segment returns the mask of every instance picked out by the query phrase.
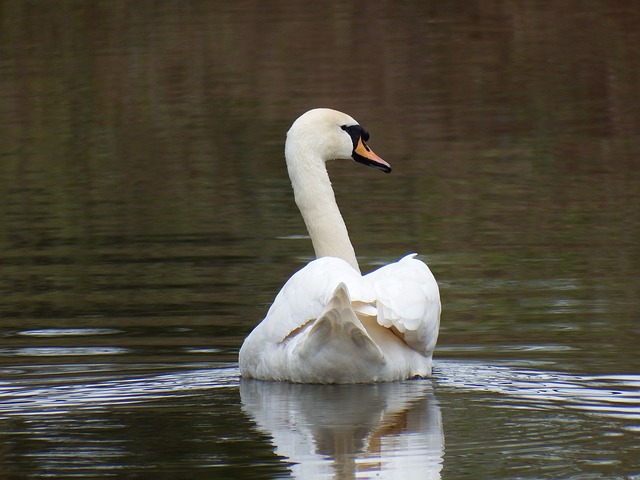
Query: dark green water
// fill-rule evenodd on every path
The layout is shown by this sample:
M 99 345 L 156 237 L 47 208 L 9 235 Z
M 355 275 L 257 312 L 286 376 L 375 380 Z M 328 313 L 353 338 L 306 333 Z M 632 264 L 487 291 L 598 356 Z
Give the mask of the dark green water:
M 640 5 L 636 2 L 398 2 L 360 3 L 236 2 L 20 1 L 0 1 L 0 477 L 9 479 L 33 477 L 278 478 L 507 478 L 640 479 L 640 88 Z M 286 279 L 312 257 L 312 249 L 292 197 L 283 159 L 284 134 L 296 116 L 317 105 L 341 109 L 356 118 L 371 132 L 370 145 L 395 168 L 390 176 L 346 161 L 330 167 L 334 188 L 364 271 L 415 251 L 428 262 L 440 285 L 444 310 L 432 380 L 368 386 L 301 386 L 240 381 L 236 362 L 239 347 Z

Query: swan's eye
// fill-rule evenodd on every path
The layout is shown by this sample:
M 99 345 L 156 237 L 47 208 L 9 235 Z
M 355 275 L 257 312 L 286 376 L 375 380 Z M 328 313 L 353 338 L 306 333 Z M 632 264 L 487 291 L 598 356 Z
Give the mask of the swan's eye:
M 365 142 L 370 138 L 369 134 L 365 128 L 358 124 L 354 125 L 349 125 L 351 126 L 343 125 L 342 124 L 341 129 L 345 131 L 349 134 L 352 139 L 353 145 L 355 150 L 357 145 L 360 138 Z

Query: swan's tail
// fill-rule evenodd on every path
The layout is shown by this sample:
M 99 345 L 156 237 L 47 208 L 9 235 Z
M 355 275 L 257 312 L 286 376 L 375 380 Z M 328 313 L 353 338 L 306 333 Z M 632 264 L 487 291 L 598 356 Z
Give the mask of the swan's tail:
M 370 337 L 354 311 L 347 288 L 344 283 L 340 283 L 333 292 L 327 305 L 320 316 L 315 320 L 304 340 L 297 346 L 294 354 L 300 357 L 308 367 L 314 379 L 322 383 L 352 383 L 354 378 L 360 378 L 359 372 L 366 371 L 370 374 L 376 365 L 384 365 L 384 356 L 380 349 Z

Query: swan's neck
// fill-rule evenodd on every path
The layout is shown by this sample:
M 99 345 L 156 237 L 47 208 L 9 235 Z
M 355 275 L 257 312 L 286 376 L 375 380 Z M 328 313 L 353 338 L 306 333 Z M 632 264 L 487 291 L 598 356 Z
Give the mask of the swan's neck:
M 299 151 L 295 152 L 287 151 L 287 165 L 294 192 L 296 203 L 301 213 L 312 241 L 316 257 L 335 257 L 343 259 L 359 272 L 359 267 L 353 247 L 350 241 L 346 226 L 338 208 L 330 180 L 324 162 L 315 159 L 300 157 L 305 154 Z M 296 155 L 295 161 L 291 156 Z

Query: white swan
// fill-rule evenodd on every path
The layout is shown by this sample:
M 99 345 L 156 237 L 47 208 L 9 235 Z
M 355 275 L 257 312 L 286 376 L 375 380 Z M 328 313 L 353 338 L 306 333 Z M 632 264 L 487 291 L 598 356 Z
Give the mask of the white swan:
M 285 157 L 296 200 L 312 240 L 317 259 L 309 263 L 290 278 L 276 297 L 265 318 L 246 338 L 239 352 L 239 365 L 242 376 L 256 379 L 310 383 L 361 383 L 399 380 L 431 374 L 432 355 L 437 340 L 441 307 L 438 286 L 429 268 L 412 254 L 362 277 L 344 222 L 337 206 L 325 164 L 327 160 L 351 158 L 390 173 L 390 165 L 375 154 L 365 143 L 369 137 L 367 131 L 348 115 L 331 109 L 315 109 L 305 113 L 294 122 L 287 134 Z

